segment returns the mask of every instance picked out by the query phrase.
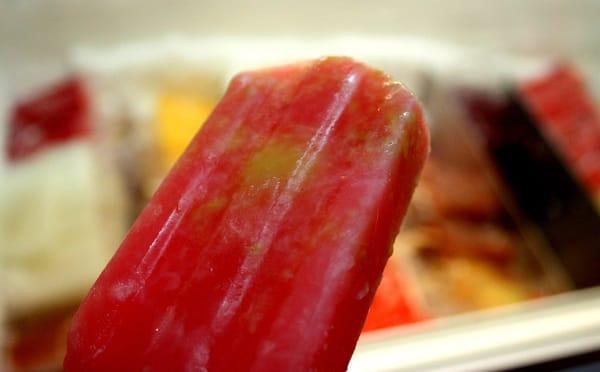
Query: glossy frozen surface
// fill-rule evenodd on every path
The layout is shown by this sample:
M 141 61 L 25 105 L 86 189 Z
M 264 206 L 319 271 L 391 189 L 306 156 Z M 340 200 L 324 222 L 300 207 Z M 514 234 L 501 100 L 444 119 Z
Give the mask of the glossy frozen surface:
M 346 369 L 408 202 L 428 150 L 428 136 L 419 104 L 407 90 L 381 73 L 346 58 L 328 58 L 312 62 L 240 74 L 231 83 L 226 94 L 136 222 L 116 254 L 79 309 L 70 334 L 65 366 L 67 370 L 103 371 L 108 370 L 214 370 L 330 371 Z

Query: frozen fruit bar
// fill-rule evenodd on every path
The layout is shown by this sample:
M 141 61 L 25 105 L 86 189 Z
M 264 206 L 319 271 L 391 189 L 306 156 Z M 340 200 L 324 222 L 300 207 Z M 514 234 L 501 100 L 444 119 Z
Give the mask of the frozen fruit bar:
M 153 197 L 76 314 L 69 338 L 65 367 L 68 371 L 145 370 L 275 371 L 344 370 L 350 358 L 418 176 L 428 152 L 428 134 L 418 102 L 402 85 L 393 82 L 384 74 L 347 58 L 325 58 L 317 61 L 239 74 L 232 81 L 225 95 Z

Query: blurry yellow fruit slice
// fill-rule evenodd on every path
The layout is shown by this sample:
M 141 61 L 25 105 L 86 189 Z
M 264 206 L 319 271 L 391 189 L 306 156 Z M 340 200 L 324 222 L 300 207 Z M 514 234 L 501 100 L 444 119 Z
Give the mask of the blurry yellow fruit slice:
M 167 91 L 159 95 L 157 105 L 157 132 L 159 145 L 164 157 L 166 166 L 171 167 L 185 149 L 195 134 L 200 128 L 211 112 L 215 104 L 215 100 L 201 95 L 188 92 L 183 92 Z

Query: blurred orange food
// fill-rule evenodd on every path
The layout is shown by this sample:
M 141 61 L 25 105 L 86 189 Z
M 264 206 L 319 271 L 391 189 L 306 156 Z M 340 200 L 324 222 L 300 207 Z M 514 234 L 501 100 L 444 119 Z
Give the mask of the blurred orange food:
M 428 318 L 410 291 L 406 279 L 399 266 L 392 257 L 388 262 L 384 270 L 381 282 L 376 292 L 363 329 L 364 332 L 422 321 Z

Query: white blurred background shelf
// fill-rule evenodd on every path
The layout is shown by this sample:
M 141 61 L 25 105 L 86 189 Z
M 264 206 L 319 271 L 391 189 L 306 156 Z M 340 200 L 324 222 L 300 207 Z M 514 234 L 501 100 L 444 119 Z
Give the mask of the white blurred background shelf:
M 375 332 L 362 338 L 352 359 L 349 371 L 428 371 L 449 370 L 472 371 L 509 369 L 593 351 L 600 350 L 600 287 L 538 300 L 527 304 L 453 317 L 420 324 Z
M 531 0 L 527 1 L 513 0 L 495 1 L 463 0 L 444 2 L 433 0 L 368 1 L 316 0 L 301 1 L 281 0 L 236 1 L 96 0 L 2 0 L 0 4 L 0 62 L 10 79 L 24 81 L 44 78 L 36 75 L 40 63 L 56 70 L 62 68 L 61 59 L 74 44 L 91 44 L 98 47 L 106 47 L 118 42 L 150 40 L 165 34 L 182 34 L 193 37 L 218 36 L 267 36 L 298 37 L 316 40 L 326 35 L 341 34 L 412 36 L 467 45 L 485 50 L 540 55 L 568 56 L 576 61 L 594 81 L 594 87 L 600 86 L 600 32 L 597 25 L 600 14 L 600 2 L 593 0 Z

